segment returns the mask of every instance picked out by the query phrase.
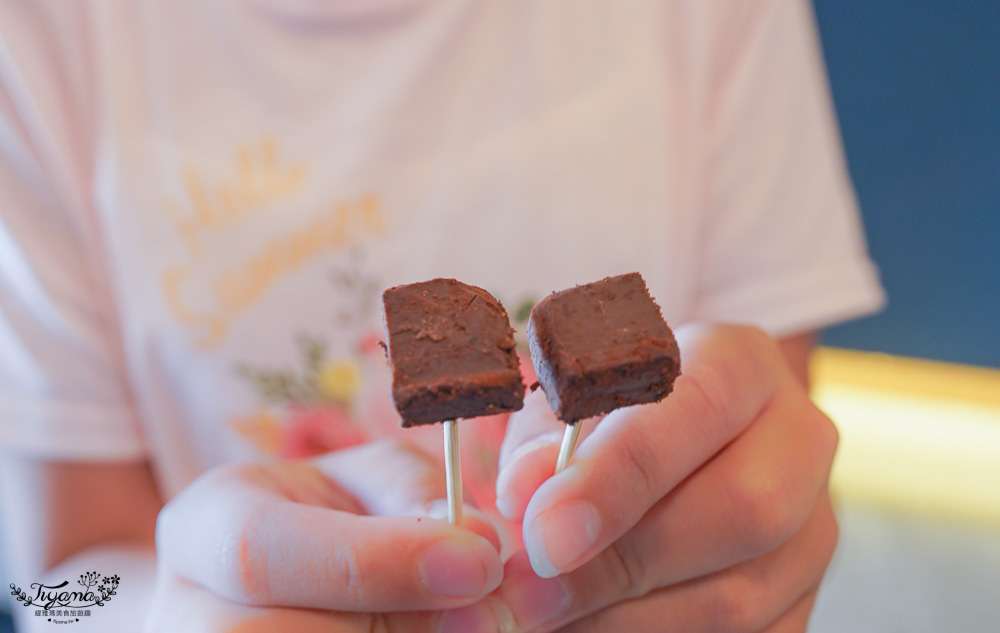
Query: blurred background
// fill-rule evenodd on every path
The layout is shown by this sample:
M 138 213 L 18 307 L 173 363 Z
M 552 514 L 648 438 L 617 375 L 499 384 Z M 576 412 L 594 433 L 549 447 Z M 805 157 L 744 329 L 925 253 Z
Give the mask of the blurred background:
M 1000 629 L 1000 34 L 1000 3 L 995 0 L 880 2 L 853 0 L 814 0 L 846 150 L 874 256 L 889 294 L 890 304 L 884 313 L 829 330 L 815 364 L 816 397 L 838 422 L 843 440 L 832 480 L 840 505 L 842 541 L 817 605 L 812 630 L 816 633 L 853 631 L 997 633 Z M 12 631 L 2 613 L 13 605 L 0 599 L 0 633 Z M 12 582 L 0 558 L 0 581 Z
M 816 607 L 812 630 L 816 633 L 852 631 L 997 633 L 1000 629 L 1000 36 L 1000 2 L 981 0 L 960 3 L 926 0 L 894 3 L 853 0 L 814 0 L 833 92 L 852 175 L 860 201 L 872 251 L 889 294 L 889 308 L 881 314 L 829 330 L 815 365 L 817 401 L 836 419 L 843 439 L 832 479 L 840 504 L 842 540 Z

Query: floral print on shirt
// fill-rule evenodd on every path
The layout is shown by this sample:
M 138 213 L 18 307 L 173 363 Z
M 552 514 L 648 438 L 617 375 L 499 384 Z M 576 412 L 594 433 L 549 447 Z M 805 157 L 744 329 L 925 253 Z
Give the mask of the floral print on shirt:
M 253 385 L 261 401 L 259 408 L 249 416 L 233 419 L 234 429 L 264 452 L 289 459 L 305 458 L 363 443 L 370 438 L 358 421 L 355 406 L 363 377 L 361 363 L 354 357 L 328 358 L 327 346 L 317 338 L 302 336 L 299 341 L 301 356 L 300 367 L 295 370 L 277 370 L 240 366 L 237 371 Z M 359 345 L 359 351 L 370 352 L 377 347 L 377 338 L 367 337 Z
M 415 444 L 443 461 L 441 427 L 435 424 L 403 430 L 391 399 L 391 374 L 381 346 L 383 336 L 377 331 L 350 327 L 356 322 L 349 312 L 337 316 L 340 327 L 358 332 L 350 354 L 331 354 L 329 346 L 317 336 L 300 336 L 298 340 L 299 360 L 294 369 L 278 369 L 239 365 L 237 372 L 253 386 L 260 403 L 253 413 L 232 419 L 232 428 L 264 454 L 286 459 L 302 459 L 380 439 L 393 437 Z M 495 483 L 500 448 L 506 432 L 507 414 L 464 420 L 460 426 L 463 478 L 467 499 L 481 508 L 491 508 L 495 502 Z M 521 336 L 518 344 L 522 372 L 528 385 L 536 380 Z M 522 332 L 533 302 L 525 300 L 511 316 L 516 329 Z M 357 279 L 342 275 L 338 283 L 350 285 L 357 283 Z

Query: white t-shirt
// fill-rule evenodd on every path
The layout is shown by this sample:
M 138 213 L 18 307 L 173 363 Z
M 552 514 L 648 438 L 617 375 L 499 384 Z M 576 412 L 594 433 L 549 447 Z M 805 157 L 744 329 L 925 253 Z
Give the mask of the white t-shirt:
M 168 496 L 213 465 L 231 460 L 306 455 L 398 431 L 380 349 L 379 291 L 393 285 L 446 275 L 488 289 L 502 301 L 519 324 L 526 306 L 550 292 L 623 272 L 640 271 L 672 326 L 698 319 L 753 322 L 778 335 L 814 328 L 878 308 L 883 297 L 865 249 L 838 139 L 807 1 L 406 0 L 0 1 L 0 446 L 55 459 L 98 460 L 151 459 Z M 489 471 L 503 423 L 471 423 L 465 461 Z M 405 432 L 439 444 L 439 428 Z

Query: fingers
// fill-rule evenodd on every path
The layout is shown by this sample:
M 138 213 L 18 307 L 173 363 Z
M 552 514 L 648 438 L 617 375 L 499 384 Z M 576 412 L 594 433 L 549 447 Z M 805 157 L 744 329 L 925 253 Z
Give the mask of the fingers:
M 157 538 L 162 559 L 183 576 L 228 599 L 251 605 L 272 605 L 346 611 L 380 612 L 455 608 L 477 600 L 499 585 L 503 571 L 497 550 L 491 542 L 469 530 L 424 516 L 358 516 L 356 508 L 370 505 L 382 511 L 422 507 L 439 494 L 433 464 L 395 445 L 390 444 L 354 454 L 347 450 L 340 460 L 332 457 L 314 465 L 282 464 L 222 468 L 205 476 L 167 506 L 159 520 Z M 379 505 L 375 491 L 394 491 Z M 347 484 L 347 491 L 330 479 Z
M 317 458 L 311 463 L 325 476 L 321 478 L 329 486 L 350 494 L 359 504 L 358 511 L 380 516 L 398 516 L 402 515 L 427 516 L 443 520 L 447 519 L 446 480 L 442 466 L 429 455 L 410 445 L 397 441 L 388 440 L 369 444 Z M 499 536 L 495 527 L 479 510 L 466 504 L 463 510 L 463 527 L 487 539 L 499 551 L 501 547 Z
M 522 409 L 512 413 L 508 419 L 504 440 L 500 451 L 498 467 L 501 471 L 533 447 L 538 445 L 541 441 L 558 444 L 566 425 L 557 419 L 551 409 L 542 390 L 536 389 L 526 395 Z
M 545 578 L 576 569 L 630 529 L 657 501 L 746 429 L 772 396 L 780 382 L 792 380 L 773 341 L 757 329 L 731 326 L 693 327 L 679 328 L 677 334 L 684 365 L 684 374 L 677 380 L 673 394 L 658 404 L 623 408 L 608 414 L 580 446 L 570 466 L 541 485 L 528 503 L 524 518 L 524 541 L 536 572 Z
M 632 600 L 618 601 L 596 612 L 589 603 L 586 590 L 575 593 L 573 576 L 600 562 L 596 560 L 569 576 L 551 579 L 538 579 L 538 583 L 561 583 L 569 597 L 569 605 L 564 612 L 545 621 L 531 622 L 526 614 L 533 612 L 536 617 L 543 611 L 540 604 L 522 604 L 530 594 L 517 592 L 505 582 L 498 593 L 511 609 L 518 623 L 518 630 L 547 631 L 558 630 L 562 633 L 595 633 L 599 631 L 664 632 L 728 632 L 751 633 L 764 630 L 770 632 L 803 630 L 816 589 L 833 553 L 837 537 L 836 525 L 828 498 L 824 496 L 800 532 L 779 548 L 726 570 L 650 592 Z M 508 562 L 508 575 L 526 572 L 527 563 L 522 559 Z M 533 595 L 541 595 L 546 588 L 550 597 L 558 592 L 550 586 L 535 586 Z
M 566 425 L 557 419 L 551 410 L 542 391 L 537 390 L 527 395 L 522 410 L 513 413 L 508 421 L 507 430 L 500 452 L 496 485 L 496 506 L 499 512 L 510 521 L 520 521 L 532 494 L 545 481 L 553 475 L 561 441 Z
M 755 423 L 711 461 L 656 504 L 638 524 L 615 543 L 616 555 L 633 563 L 629 576 L 635 586 L 622 589 L 634 591 L 670 584 L 718 571 L 776 548 L 798 532 L 828 487 L 828 478 L 837 444 L 837 433 L 831 421 L 815 408 L 799 388 L 791 384 L 789 389 L 780 389 Z
M 428 503 L 446 496 L 445 474 L 440 464 L 427 454 L 407 444 L 396 441 L 382 441 L 363 445 L 350 450 L 333 452 L 313 460 L 312 464 L 332 482 L 355 497 L 369 514 L 377 515 L 426 514 Z
M 817 503 L 829 504 L 826 491 L 828 474 L 837 442 L 832 423 L 810 404 L 804 393 L 792 384 L 790 388 L 780 388 L 755 423 L 717 456 L 650 509 L 637 525 L 588 563 L 559 578 L 560 585 L 576 605 L 566 617 L 570 619 L 656 589 L 720 571 L 775 549 L 802 531 L 805 520 L 815 514 Z M 826 531 L 816 528 L 810 533 L 824 539 L 837 535 L 832 513 L 825 513 Z M 544 582 L 526 577 L 518 581 L 532 586 L 531 596 L 545 596 Z
M 786 612 L 759 633 L 806 633 L 808 628 L 811 614 L 818 596 L 818 587 L 807 593 Z
M 199 586 L 175 577 L 160 581 L 144 631 L 148 633 L 175 633 L 180 630 L 189 633 L 273 633 L 277 631 L 294 631 L 298 633 L 370 633 L 374 631 L 391 632 L 438 633 L 447 616 L 439 612 L 408 612 L 381 614 L 369 613 L 352 613 L 305 609 L 252 607 L 226 601 Z

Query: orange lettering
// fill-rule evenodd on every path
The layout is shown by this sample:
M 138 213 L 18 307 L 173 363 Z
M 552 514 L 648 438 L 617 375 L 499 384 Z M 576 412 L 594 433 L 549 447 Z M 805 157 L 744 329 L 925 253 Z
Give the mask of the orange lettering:
M 223 317 L 206 314 L 198 314 L 188 309 L 181 296 L 181 284 L 192 277 L 193 271 L 184 265 L 167 270 L 163 275 L 161 281 L 164 295 L 169 309 L 180 323 L 191 328 L 204 330 L 204 335 L 196 342 L 199 347 L 204 348 L 212 347 L 220 342 L 224 337 L 228 328 L 227 322 Z

